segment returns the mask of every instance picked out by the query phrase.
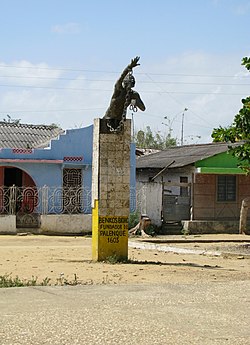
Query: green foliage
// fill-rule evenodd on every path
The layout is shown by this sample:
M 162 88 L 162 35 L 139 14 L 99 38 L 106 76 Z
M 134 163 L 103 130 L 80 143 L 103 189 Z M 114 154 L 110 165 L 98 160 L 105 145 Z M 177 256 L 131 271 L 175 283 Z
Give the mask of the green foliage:
M 245 56 L 242 60 L 242 65 L 244 65 L 249 71 L 250 69 L 250 58 L 246 57 Z
M 126 258 L 125 258 L 121 256 L 116 255 L 118 254 L 114 254 L 112 255 L 107 257 L 106 262 L 110 264 L 122 263 L 126 262 Z
M 50 126 L 52 128 L 60 128 L 60 125 L 55 123 L 51 123 Z
M 50 285 L 50 283 L 51 279 L 47 277 L 46 278 L 45 277 L 41 283 L 41 286 L 46 286 Z
M 57 278 L 56 286 L 57 285 L 61 286 L 66 285 L 72 285 L 74 286 L 80 284 L 80 283 L 76 274 L 74 272 L 74 279 L 71 281 L 67 279 L 64 275 L 64 273 L 61 273 L 59 277 L 60 278 Z
M 150 225 L 146 227 L 144 231 L 145 231 L 146 234 L 152 236 L 156 236 L 157 232 L 157 227 L 152 224 L 150 224 Z
M 40 285 L 45 286 L 49 285 L 49 283 L 50 279 L 47 277 L 40 283 L 38 282 L 38 278 L 32 276 L 32 278 L 28 280 L 22 280 L 17 276 L 13 277 L 9 274 L 4 274 L 6 275 L 0 276 L 0 288 L 16 287 L 35 286 Z
M 232 154 L 240 161 L 240 166 L 246 173 L 250 173 L 250 97 L 241 100 L 243 105 L 238 114 L 235 115 L 233 122 L 229 127 L 221 127 L 213 129 L 212 136 L 214 142 L 224 142 L 233 143 L 238 141 L 242 141 L 244 142 L 240 145 L 234 148 L 229 145 L 229 149 Z M 250 58 L 246 57 L 242 59 L 242 64 L 250 71 Z
M 181 232 L 183 236 L 188 236 L 189 234 L 189 229 L 186 229 L 182 228 Z
M 0 276 L 0 288 L 15 287 L 21 287 L 26 286 L 23 284 L 25 283 L 21 281 L 18 276 L 17 276 L 13 278 L 7 274 L 3 276 Z
M 140 213 L 139 211 L 135 211 L 135 212 L 130 213 L 128 220 L 128 229 L 132 229 L 134 227 L 139 223 L 140 219 Z
M 3 120 L 4 122 L 9 123 L 20 124 L 20 120 L 22 119 L 13 119 L 8 113 L 7 116 L 7 120 L 5 117 Z
M 139 130 L 139 131 L 135 133 L 135 142 L 137 147 L 140 148 L 148 148 L 161 150 L 165 149 L 169 147 L 176 146 L 177 144 L 177 139 L 171 137 L 171 135 L 169 132 L 166 136 L 162 135 L 158 132 L 153 133 L 150 127 L 151 126 L 147 126 L 145 130 Z

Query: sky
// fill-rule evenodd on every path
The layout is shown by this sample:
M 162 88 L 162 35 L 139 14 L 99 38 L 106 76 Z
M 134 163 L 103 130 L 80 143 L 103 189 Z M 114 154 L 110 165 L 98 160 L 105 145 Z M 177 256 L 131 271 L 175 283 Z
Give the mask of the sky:
M 250 56 L 250 0 L 60 0 L 0 0 L 0 121 L 19 118 L 21 123 L 40 124 L 50 124 L 55 123 L 66 129 L 90 126 L 95 118 L 102 118 L 108 108 L 114 85 L 123 70 L 136 55 L 140 57 L 140 65 L 132 70 L 137 83 L 133 89 L 138 92 L 146 107 L 145 111 L 132 112 L 128 109 L 127 118 L 133 119 L 134 131 L 145 130 L 148 125 L 154 133 L 158 132 L 164 136 L 170 133 L 172 137 L 177 139 L 178 144 L 191 144 L 208 143 L 212 141 L 211 135 L 213 128 L 229 126 L 241 107 L 241 99 L 250 95 L 250 74 L 241 64 L 242 57 Z

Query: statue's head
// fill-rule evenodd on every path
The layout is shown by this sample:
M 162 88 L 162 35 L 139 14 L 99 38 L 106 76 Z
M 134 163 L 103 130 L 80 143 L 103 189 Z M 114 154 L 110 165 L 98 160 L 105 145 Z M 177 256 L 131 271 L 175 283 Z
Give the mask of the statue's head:
M 129 72 L 123 80 L 123 87 L 126 88 L 128 87 L 126 86 L 134 87 L 135 85 L 135 80 L 134 76 L 130 73 Z

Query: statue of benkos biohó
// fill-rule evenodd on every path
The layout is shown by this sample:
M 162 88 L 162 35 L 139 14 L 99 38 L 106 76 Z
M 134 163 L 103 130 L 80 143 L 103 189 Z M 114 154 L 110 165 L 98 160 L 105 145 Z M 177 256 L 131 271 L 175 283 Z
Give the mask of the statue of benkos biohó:
M 119 78 L 115 84 L 113 94 L 111 98 L 110 104 L 104 116 L 104 119 L 110 120 L 114 119 L 121 123 L 126 120 L 126 115 L 128 106 L 132 111 L 136 112 L 138 107 L 142 112 L 146 109 L 144 104 L 140 97 L 139 93 L 132 89 L 135 85 L 135 79 L 133 75 L 133 68 L 141 64 L 138 64 L 139 58 L 138 56 L 132 59 L 130 64 L 126 67 Z

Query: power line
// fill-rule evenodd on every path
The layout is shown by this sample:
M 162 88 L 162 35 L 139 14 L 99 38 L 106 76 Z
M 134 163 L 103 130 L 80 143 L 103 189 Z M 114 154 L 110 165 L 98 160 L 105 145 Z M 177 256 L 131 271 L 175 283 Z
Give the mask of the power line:
M 146 74 L 161 76 L 164 75 L 170 76 L 185 77 L 201 77 L 224 78 L 234 78 L 238 77 L 243 78 L 249 78 L 249 75 L 243 75 L 239 76 L 235 75 L 217 75 L 199 74 L 191 74 L 173 73 L 150 73 L 152 72 Z M 143 73 L 139 73 L 137 74 L 141 74 Z
M 4 84 L 0 84 L 0 87 L 4 87 L 19 88 L 26 88 L 43 89 L 53 89 L 58 90 L 56 89 L 63 90 L 81 91 L 99 91 L 110 92 L 113 90 L 109 89 L 107 90 L 103 89 L 99 89 L 83 88 L 64 87 L 46 86 L 25 85 L 14 85 Z
M 113 90 L 109 89 L 99 89 L 95 88 L 93 89 L 89 88 L 85 88 L 65 87 L 45 86 L 25 85 L 18 85 L 0 84 L 0 87 L 22 88 L 43 89 L 61 90 L 82 91 L 97 91 L 110 92 Z M 148 90 L 144 90 L 140 92 L 147 93 L 155 93 L 174 94 L 190 94 L 197 95 L 201 94 L 206 95 L 228 95 L 232 96 L 233 95 L 238 96 L 242 96 L 242 93 L 235 93 L 215 92 L 201 92 L 181 91 L 164 91 L 166 90 L 158 91 Z
M 118 72 L 107 71 L 99 70 L 93 70 L 83 69 L 65 68 L 54 68 L 35 66 L 25 66 L 7 65 L 1 65 L 0 63 L 0 68 L 7 68 L 26 69 L 32 69 L 41 70 L 60 71 L 64 71 L 77 72 L 81 72 L 100 73 L 120 73 Z
M 225 86 L 250 86 L 250 84 L 242 83 L 228 83 L 198 82 L 194 82 L 174 81 L 140 81 L 140 84 L 168 84 L 173 85 L 171 84 L 184 85 L 206 85 Z M 99 79 L 79 78 L 75 79 L 77 78 L 55 77 L 51 77 L 31 76 L 7 76 L 9 75 L 1 76 L 0 74 L 0 78 L 4 78 L 25 79 L 29 79 L 50 80 L 65 80 L 70 81 L 74 80 L 81 81 L 86 81 L 105 82 L 114 82 L 114 79 Z
M 176 84 L 181 85 L 179 84 L 190 85 L 207 85 L 224 86 L 250 86 L 250 84 L 242 83 L 218 83 L 198 82 L 194 82 L 172 81 L 155 81 L 155 83 L 160 84 Z M 149 83 L 151 82 L 144 81 L 140 81 L 140 83 Z
M 242 93 L 233 93 L 215 92 L 198 92 L 180 91 L 161 91 L 161 93 L 174 94 L 185 94 L 202 95 L 222 95 L 235 96 L 239 96 L 243 97 Z M 142 91 L 145 93 L 158 93 L 160 92 L 152 91 Z
M 27 69 L 46 70 L 55 71 L 59 71 L 80 72 L 101 73 L 112 73 L 110 74 L 116 73 L 114 74 L 121 73 L 116 71 L 98 70 L 81 69 L 69 68 L 53 68 L 49 67 L 31 66 L 27 66 L 7 65 L 1 65 L 0 63 L 0 68 L 6 68 Z M 239 76 L 233 75 L 219 75 L 213 74 L 215 75 L 201 74 L 196 74 L 176 73 L 155 73 L 149 72 L 146 74 L 153 75 L 158 75 L 163 76 L 161 75 L 173 76 L 184 77 L 182 76 L 193 77 L 204 77 L 223 78 L 232 78 L 239 77 Z M 248 75 L 240 76 L 240 79 L 241 78 L 246 78 L 250 77 Z M 142 75 L 146 73 L 142 72 L 138 72 L 136 74 L 140 74 Z
M 15 110 L 1 111 L 0 109 L 0 113 L 34 113 L 39 113 L 61 112 L 75 112 L 91 110 L 102 110 L 105 108 L 103 107 L 101 108 L 91 108 L 73 109 L 64 109 L 44 110 Z
M 7 78 L 24 79 L 32 79 L 49 80 L 66 80 L 70 81 L 74 80 L 81 81 L 88 81 L 109 82 L 114 82 L 114 79 L 98 79 L 80 78 L 75 78 L 57 77 L 50 77 L 32 76 L 9 76 L 7 75 L 3 76 L 5 75 L 1 76 L 0 74 L 0 78 Z
M 40 110 L 11 110 L 3 111 L 5 110 L 0 110 L 0 114 L 5 114 L 10 113 L 14 114 L 19 113 L 19 114 L 24 113 L 42 113 L 61 112 L 76 112 L 85 111 L 92 110 L 90 111 L 97 110 L 102 110 L 106 108 L 104 107 L 101 107 L 97 108 L 88 108 L 70 109 L 56 109 L 50 110 L 52 109 Z M 156 118 L 162 119 L 163 117 L 164 116 L 152 114 L 147 113 L 143 113 L 143 117 L 147 117 Z M 212 125 L 208 124 L 210 125 L 210 126 L 206 128 L 210 128 Z M 184 111 L 181 111 L 181 112 L 176 115 L 178 115 Z M 197 125 L 197 123 L 192 123 L 195 125 Z M 137 115 L 139 113 L 137 113 L 133 115 Z M 187 123 L 191 124 L 190 122 Z

